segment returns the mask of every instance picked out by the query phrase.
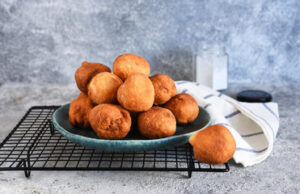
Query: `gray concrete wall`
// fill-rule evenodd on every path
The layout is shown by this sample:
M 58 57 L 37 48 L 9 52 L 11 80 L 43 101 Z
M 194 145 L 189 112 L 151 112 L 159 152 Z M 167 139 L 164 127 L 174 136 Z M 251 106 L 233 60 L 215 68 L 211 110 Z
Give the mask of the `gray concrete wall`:
M 0 0 L 0 84 L 7 81 L 28 82 L 45 82 L 66 83 L 74 81 L 73 73 L 83 60 L 102 62 L 110 66 L 116 57 L 121 53 L 130 52 L 140 55 L 149 60 L 153 73 L 162 72 L 167 73 L 175 79 L 185 79 L 190 80 L 192 76 L 192 60 L 193 52 L 199 43 L 218 41 L 224 43 L 230 58 L 229 77 L 230 82 L 300 82 L 300 0 L 280 1 L 253 0 L 245 1 L 209 1 L 197 0 L 175 1 L 168 0 L 164 1 L 153 0 L 125 1 L 96 0 L 92 1 L 76 1 L 66 0 L 62 1 L 42 0 Z

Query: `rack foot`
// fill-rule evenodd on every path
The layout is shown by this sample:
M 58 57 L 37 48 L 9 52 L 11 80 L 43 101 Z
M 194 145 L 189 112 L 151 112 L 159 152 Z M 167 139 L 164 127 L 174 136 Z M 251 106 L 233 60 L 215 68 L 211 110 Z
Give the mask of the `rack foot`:
M 22 162 L 25 169 L 24 171 L 25 177 L 29 178 L 31 173 L 31 171 L 29 169 L 30 165 L 30 161 L 28 159 L 26 164 L 26 160 L 24 159 L 22 159 Z

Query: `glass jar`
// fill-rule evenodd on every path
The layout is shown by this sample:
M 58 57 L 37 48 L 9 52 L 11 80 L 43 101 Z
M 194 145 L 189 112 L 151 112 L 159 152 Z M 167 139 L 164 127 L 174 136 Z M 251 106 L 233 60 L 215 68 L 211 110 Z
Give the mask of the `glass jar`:
M 223 90 L 227 89 L 228 83 L 228 55 L 226 52 L 225 47 L 220 44 L 214 44 L 210 45 L 202 44 L 198 47 L 196 54 L 195 67 L 195 81 L 212 88 L 215 90 Z

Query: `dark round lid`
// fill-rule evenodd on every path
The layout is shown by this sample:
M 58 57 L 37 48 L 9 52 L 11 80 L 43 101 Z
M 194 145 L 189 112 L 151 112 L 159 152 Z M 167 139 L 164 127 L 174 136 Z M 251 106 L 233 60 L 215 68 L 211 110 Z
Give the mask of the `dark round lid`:
M 272 95 L 264 91 L 258 90 L 244 90 L 246 91 L 242 91 L 237 94 L 237 99 L 238 101 L 247 102 L 268 102 L 272 101 Z

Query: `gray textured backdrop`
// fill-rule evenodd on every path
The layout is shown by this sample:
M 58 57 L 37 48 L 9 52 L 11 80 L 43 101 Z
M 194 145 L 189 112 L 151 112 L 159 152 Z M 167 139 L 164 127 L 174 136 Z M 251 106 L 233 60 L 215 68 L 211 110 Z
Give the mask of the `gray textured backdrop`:
M 192 54 L 198 43 L 205 42 L 219 41 L 224 43 L 230 58 L 229 78 L 231 82 L 241 81 L 246 82 L 300 82 L 300 0 L 282 1 L 233 1 L 203 1 L 199 0 L 177 1 L 142 1 L 114 1 L 106 0 L 84 1 L 62 1 L 0 0 L 0 83 L 8 81 L 35 82 L 51 82 L 66 83 L 74 81 L 73 75 L 75 70 L 83 60 L 102 62 L 110 66 L 115 58 L 120 54 L 126 52 L 131 52 L 142 56 L 149 60 L 153 73 L 160 72 L 168 73 L 175 79 L 191 79 Z

